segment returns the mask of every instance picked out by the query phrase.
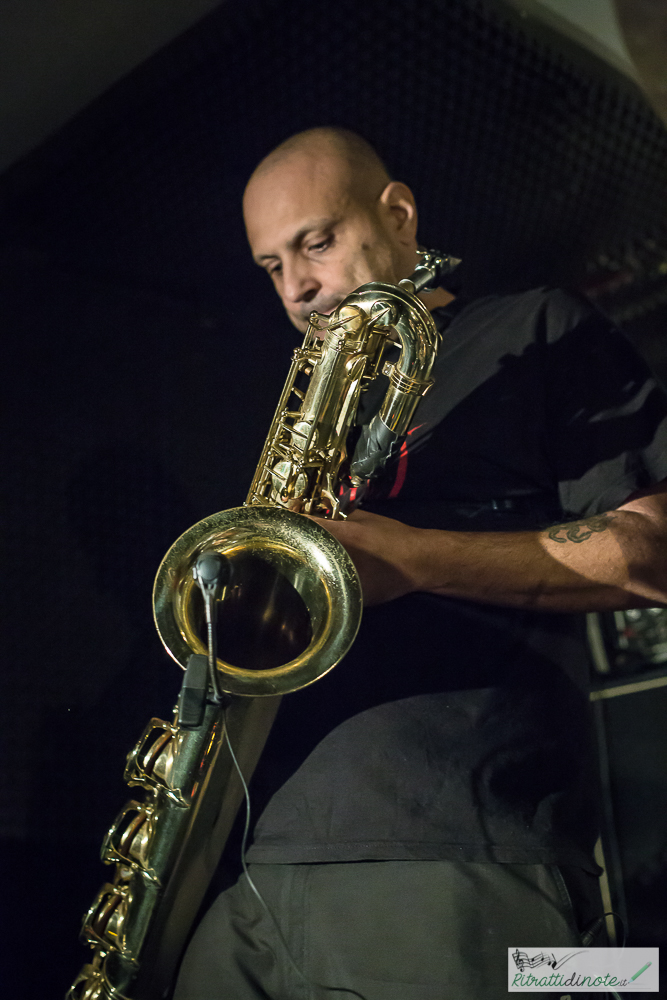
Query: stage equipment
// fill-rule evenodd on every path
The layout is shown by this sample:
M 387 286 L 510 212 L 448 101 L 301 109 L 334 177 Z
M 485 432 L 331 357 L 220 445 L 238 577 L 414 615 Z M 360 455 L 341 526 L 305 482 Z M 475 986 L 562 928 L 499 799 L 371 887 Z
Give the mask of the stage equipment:
M 281 696 L 316 681 L 340 661 L 354 641 L 361 617 L 362 596 L 358 576 L 348 553 L 326 529 L 303 514 L 344 519 L 405 436 L 420 397 L 428 390 L 439 338 L 432 317 L 416 293 L 438 285 L 460 261 L 427 252 L 412 276 L 396 285 L 372 282 L 349 294 L 330 316 L 312 313 L 303 344 L 297 351 L 244 506 L 212 515 L 193 526 L 172 545 L 159 568 L 154 587 L 154 620 L 167 653 L 186 671 L 173 722 L 153 719 L 128 757 L 124 780 L 143 791 L 143 796 L 126 804 L 103 841 L 102 861 L 115 867 L 114 877 L 101 890 L 83 921 L 82 939 L 95 950 L 68 993 L 68 1000 L 160 1000 L 168 994 L 186 940 L 244 794 L 239 769 L 248 783 L 270 730 Z M 362 431 L 352 457 L 347 450 L 361 395 L 382 370 L 389 382 L 379 411 Z M 397 339 L 401 349 L 396 363 L 382 365 L 385 347 Z

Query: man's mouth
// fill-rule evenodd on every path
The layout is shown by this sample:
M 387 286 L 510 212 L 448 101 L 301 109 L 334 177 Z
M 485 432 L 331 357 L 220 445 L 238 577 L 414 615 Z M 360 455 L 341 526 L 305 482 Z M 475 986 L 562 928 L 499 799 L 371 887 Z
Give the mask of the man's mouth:
M 322 307 L 317 310 L 319 312 L 325 315 L 331 315 L 338 307 L 340 305 L 341 299 L 336 299 L 338 300 L 328 302 Z
M 307 323 L 312 312 L 315 311 L 321 315 L 330 316 L 340 303 L 341 300 L 337 300 L 332 303 L 327 303 L 323 306 L 315 306 L 308 309 L 308 311 L 301 314 L 303 322 Z

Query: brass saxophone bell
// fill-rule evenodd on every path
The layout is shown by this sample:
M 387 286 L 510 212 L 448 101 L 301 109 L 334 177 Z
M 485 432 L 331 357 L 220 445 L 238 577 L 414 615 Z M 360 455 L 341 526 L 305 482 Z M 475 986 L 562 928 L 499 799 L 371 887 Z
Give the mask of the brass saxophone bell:
M 226 581 L 216 599 L 218 643 L 218 676 L 221 689 L 229 694 L 249 696 L 276 695 L 294 691 L 319 679 L 341 660 L 354 641 L 361 619 L 362 599 L 358 573 L 343 546 L 322 526 L 300 514 L 269 506 L 247 506 L 219 512 L 195 524 L 172 545 L 158 569 L 153 592 L 154 617 L 158 633 L 169 655 L 184 669 L 191 653 L 207 653 L 203 598 L 191 571 L 201 552 L 214 551 L 226 562 Z

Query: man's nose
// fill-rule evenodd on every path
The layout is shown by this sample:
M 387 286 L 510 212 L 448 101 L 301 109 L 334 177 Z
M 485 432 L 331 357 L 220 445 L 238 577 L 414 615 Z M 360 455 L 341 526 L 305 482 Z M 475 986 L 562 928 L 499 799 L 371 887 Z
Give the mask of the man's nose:
M 322 285 L 313 274 L 306 268 L 302 268 L 297 265 L 283 268 L 283 296 L 286 301 L 295 304 L 301 302 L 310 302 L 316 297 Z

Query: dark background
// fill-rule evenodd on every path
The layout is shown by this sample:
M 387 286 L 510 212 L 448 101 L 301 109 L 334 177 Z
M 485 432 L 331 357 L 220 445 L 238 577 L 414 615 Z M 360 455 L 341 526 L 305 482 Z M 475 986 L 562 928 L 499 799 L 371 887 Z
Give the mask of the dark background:
M 242 231 L 240 199 L 246 178 L 262 155 L 296 130 L 326 123 L 354 128 L 373 141 L 394 175 L 412 185 L 421 208 L 421 240 L 464 259 L 466 290 L 477 294 L 558 282 L 583 289 L 623 325 L 663 378 L 667 373 L 666 309 L 667 295 L 667 134 L 630 81 L 590 54 L 496 3 L 471 0 L 255 0 L 225 4 L 107 92 L 67 127 L 0 177 L 0 289 L 4 329 L 2 443 L 5 587 L 3 593 L 4 695 L 0 706 L 3 744 L 0 832 L 4 865 L 3 985 L 10 996 L 61 996 L 85 957 L 76 942 L 80 917 L 106 875 L 96 859 L 103 834 L 127 795 L 121 778 L 124 756 L 152 714 L 168 718 L 181 678 L 161 648 L 151 621 L 151 587 L 156 566 L 174 538 L 198 518 L 243 501 L 296 340 L 265 278 L 251 263 Z M 653 823 L 665 783 L 641 762 L 666 760 L 658 722 L 646 729 L 643 711 L 626 708 L 609 720 L 619 761 L 638 756 L 633 779 L 646 793 L 636 807 L 625 772 L 617 781 L 620 822 L 631 844 L 633 944 L 667 943 L 663 898 L 667 883 L 667 832 Z

